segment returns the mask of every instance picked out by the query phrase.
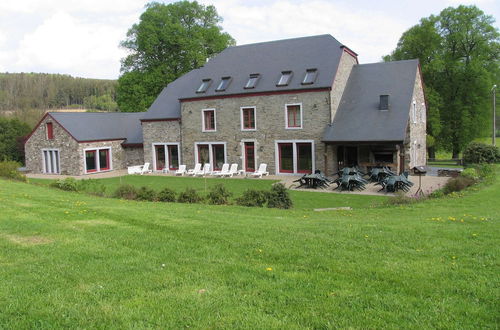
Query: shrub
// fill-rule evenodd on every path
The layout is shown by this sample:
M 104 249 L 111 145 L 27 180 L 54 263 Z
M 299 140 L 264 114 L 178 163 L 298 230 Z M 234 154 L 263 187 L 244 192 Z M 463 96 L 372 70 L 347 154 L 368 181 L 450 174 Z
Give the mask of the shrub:
M 478 164 L 473 166 L 480 180 L 484 182 L 490 182 L 494 181 L 495 175 L 495 169 L 494 165 L 490 164 Z
M 0 162 L 0 177 L 2 177 L 15 180 L 23 181 L 27 181 L 27 180 L 26 176 L 19 172 L 18 169 L 21 165 L 20 163 L 13 161 L 4 161 Z
M 210 204 L 219 205 L 229 204 L 229 199 L 232 195 L 232 193 L 227 190 L 224 185 L 220 184 L 216 184 L 218 185 L 213 186 L 208 194 L 208 201 Z
M 466 168 L 459 174 L 463 177 L 469 178 L 475 180 L 476 182 L 479 178 L 479 177 L 475 168 Z
M 419 201 L 420 199 L 417 197 L 411 197 L 400 191 L 396 193 L 394 197 L 389 198 L 386 203 L 388 205 L 402 205 L 411 204 Z
M 136 200 L 145 201 L 156 201 L 157 199 L 157 193 L 152 189 L 148 187 L 144 186 L 143 186 L 137 190 Z
M 257 190 L 251 189 L 249 189 L 244 191 L 243 195 L 237 198 L 236 200 L 236 204 L 241 206 L 254 207 L 262 207 L 266 204 L 267 200 L 267 193 L 264 191 Z
M 270 192 L 267 194 L 268 200 L 267 207 L 272 208 L 288 209 L 292 207 L 293 203 L 289 195 L 288 191 L 284 185 L 280 183 L 273 185 Z
M 81 184 L 75 179 L 71 177 L 67 177 L 69 178 L 61 179 L 57 180 L 51 183 L 50 186 L 56 188 L 67 191 L 77 191 L 81 190 Z
M 177 195 L 175 191 L 169 188 L 164 188 L 164 189 L 160 191 L 157 195 L 157 197 L 158 201 L 165 202 L 175 202 L 177 197 Z
M 177 201 L 181 203 L 198 203 L 202 201 L 203 201 L 203 197 L 199 195 L 195 189 L 191 188 L 186 188 L 186 190 L 180 193 L 178 197 Z
M 464 161 L 466 164 L 470 164 L 493 163 L 500 162 L 500 153 L 499 149 L 495 146 L 484 144 L 485 143 L 472 142 L 464 149 L 463 154 Z
M 458 177 L 453 178 L 448 181 L 443 188 L 443 193 L 445 194 L 449 194 L 453 192 L 457 192 L 471 186 L 476 183 L 476 180 L 466 177 L 462 176 L 458 176 Z
M 121 184 L 116 190 L 114 194 L 114 197 L 125 199 L 133 200 L 136 199 L 137 195 L 137 188 L 129 184 Z

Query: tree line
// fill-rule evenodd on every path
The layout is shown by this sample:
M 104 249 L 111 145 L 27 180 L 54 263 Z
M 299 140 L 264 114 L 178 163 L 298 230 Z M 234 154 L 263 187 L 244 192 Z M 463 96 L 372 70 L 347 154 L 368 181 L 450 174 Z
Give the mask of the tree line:
M 107 105 L 108 109 L 97 109 L 99 110 L 116 111 L 115 93 L 117 82 L 114 80 L 90 79 L 73 77 L 68 75 L 58 74 L 32 73 L 0 73 L 0 111 L 14 111 L 34 109 L 39 109 L 82 108 L 85 106 L 92 106 L 96 102 Z

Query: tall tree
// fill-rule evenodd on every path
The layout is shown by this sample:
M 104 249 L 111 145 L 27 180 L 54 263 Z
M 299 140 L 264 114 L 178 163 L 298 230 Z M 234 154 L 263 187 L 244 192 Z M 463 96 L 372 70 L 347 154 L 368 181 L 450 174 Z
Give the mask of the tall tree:
M 7 160 L 12 160 L 24 163 L 24 137 L 30 133 L 31 129 L 26 123 L 22 122 L 17 119 L 8 119 L 0 117 L 0 161 Z
M 428 120 L 428 133 L 436 139 L 438 147 L 451 151 L 455 159 L 464 147 L 476 137 L 480 136 L 489 128 L 490 102 L 489 92 L 500 71 L 499 63 L 500 57 L 500 35 L 497 28 L 493 27 L 494 19 L 490 16 L 485 14 L 475 6 L 462 6 L 445 8 L 439 15 L 421 19 L 420 24 L 411 28 L 402 35 L 395 50 L 389 55 L 384 57 L 384 60 L 398 60 L 418 58 L 422 67 L 429 109 Z M 432 148 L 429 154 L 432 158 Z
M 147 109 L 164 86 L 189 71 L 203 65 L 209 57 L 223 50 L 228 46 L 235 44 L 235 40 L 218 25 L 222 20 L 214 6 L 205 6 L 195 2 L 181 1 L 167 5 L 154 2 L 146 5 L 146 10 L 140 17 L 139 23 L 133 25 L 120 45 L 129 51 L 129 55 L 123 59 L 121 68 L 122 76 L 118 79 L 117 101 L 121 111 L 143 111 Z

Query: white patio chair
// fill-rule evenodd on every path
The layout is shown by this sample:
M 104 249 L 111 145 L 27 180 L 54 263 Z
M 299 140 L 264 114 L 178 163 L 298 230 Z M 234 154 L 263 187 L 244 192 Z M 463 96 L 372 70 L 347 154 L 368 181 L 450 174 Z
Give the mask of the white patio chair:
M 216 171 L 212 172 L 212 175 L 215 176 L 223 176 L 228 174 L 229 172 L 229 165 L 228 163 L 224 163 L 220 171 Z
M 253 173 L 251 173 L 251 176 L 255 177 L 259 177 L 260 178 L 264 175 L 269 175 L 269 172 L 267 172 L 267 164 L 263 163 L 261 163 L 257 171 Z
M 211 172 L 211 167 L 209 163 L 205 163 L 202 170 L 197 173 L 193 174 L 196 176 L 202 176 L 209 175 Z
M 236 163 L 232 163 L 230 167 L 229 172 L 225 175 L 224 176 L 232 177 L 239 174 L 238 168 L 238 164 Z
M 180 175 L 182 176 L 187 173 L 186 166 L 187 165 L 179 165 L 179 166 L 178 170 L 175 171 L 175 175 Z
M 148 168 L 150 167 L 150 163 L 147 162 L 143 165 L 141 165 L 131 166 L 127 168 L 128 174 L 139 174 L 141 175 L 145 173 L 149 173 L 153 172 Z
M 187 171 L 187 175 L 189 175 L 194 176 L 196 172 L 197 173 L 200 172 L 201 168 L 201 163 L 196 163 L 194 169 L 190 169 Z

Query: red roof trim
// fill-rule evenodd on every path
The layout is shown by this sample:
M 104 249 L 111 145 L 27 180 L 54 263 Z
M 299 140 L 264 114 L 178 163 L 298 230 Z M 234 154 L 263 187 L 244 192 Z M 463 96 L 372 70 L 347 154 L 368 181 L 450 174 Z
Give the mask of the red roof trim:
M 166 118 L 162 119 L 142 119 L 139 121 L 144 122 L 151 122 L 168 121 L 180 121 L 180 118 Z
M 302 89 L 292 90 L 274 91 L 266 92 L 244 93 L 240 94 L 222 95 L 217 95 L 202 97 L 196 97 L 180 99 L 181 102 L 198 101 L 213 99 L 236 98 L 248 97 L 273 95 L 290 94 L 300 93 L 315 92 L 330 91 L 332 87 L 324 87 L 322 88 L 318 88 Z
M 67 129 L 52 116 L 47 112 L 40 120 L 35 126 L 31 133 L 28 135 L 24 143 L 26 144 L 31 137 L 34 133 L 40 126 L 40 125 L 48 115 L 50 118 L 66 131 L 67 134 L 76 141 L 79 142 Z
M 359 64 L 358 57 L 357 57 L 358 55 L 353 51 L 345 46 L 341 46 L 341 47 L 343 50 L 343 51 L 352 56 L 356 59 L 356 63 Z

